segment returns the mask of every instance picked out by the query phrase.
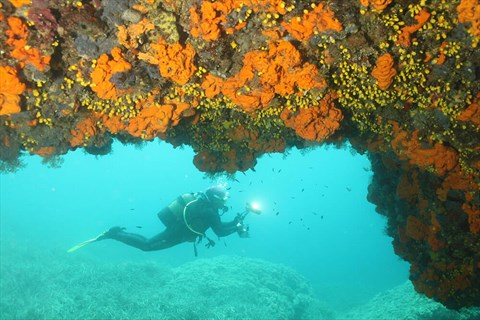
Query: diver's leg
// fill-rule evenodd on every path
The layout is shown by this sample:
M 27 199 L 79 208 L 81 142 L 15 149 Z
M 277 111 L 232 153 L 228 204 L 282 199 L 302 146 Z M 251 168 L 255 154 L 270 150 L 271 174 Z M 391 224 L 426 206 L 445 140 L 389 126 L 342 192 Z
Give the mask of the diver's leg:
M 177 233 L 172 230 L 168 228 L 161 233 L 153 237 L 148 240 L 148 251 L 162 250 L 176 245 L 182 242 L 182 237 L 180 237 Z
M 128 245 L 139 249 L 145 251 L 147 251 L 149 245 L 148 243 L 148 239 L 142 235 L 131 233 L 126 232 L 122 230 L 114 230 L 117 232 L 110 232 L 112 233 L 106 235 L 105 239 L 113 239 L 121 242 Z
M 166 229 L 161 233 L 149 239 L 141 235 L 132 233 L 125 232 L 122 228 L 114 227 L 105 233 L 99 240 L 108 239 L 113 239 L 119 241 L 123 243 L 139 249 L 143 251 L 152 251 L 165 249 L 175 245 L 181 242 L 181 238 L 177 236 L 172 230 Z

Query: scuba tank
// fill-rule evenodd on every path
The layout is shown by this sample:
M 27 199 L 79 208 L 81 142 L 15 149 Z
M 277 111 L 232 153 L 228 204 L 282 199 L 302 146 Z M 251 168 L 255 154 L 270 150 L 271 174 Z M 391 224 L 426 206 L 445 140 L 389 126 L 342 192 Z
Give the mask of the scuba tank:
M 171 227 L 179 223 L 183 223 L 184 218 L 183 216 L 186 205 L 191 202 L 197 199 L 193 193 L 187 193 L 178 197 L 173 201 L 166 207 L 159 212 L 157 216 L 163 224 L 167 227 Z

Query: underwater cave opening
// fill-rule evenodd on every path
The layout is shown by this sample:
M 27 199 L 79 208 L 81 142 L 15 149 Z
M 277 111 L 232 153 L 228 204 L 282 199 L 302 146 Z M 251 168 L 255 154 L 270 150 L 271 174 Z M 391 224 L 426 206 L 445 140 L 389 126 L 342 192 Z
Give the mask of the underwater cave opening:
M 222 218 L 228 221 L 245 208 L 245 202 L 258 201 L 262 206 L 262 214 L 246 217 L 250 228 L 250 238 L 242 239 L 234 235 L 219 240 L 214 248 L 207 249 L 202 245 L 198 246 L 199 256 L 205 258 L 223 255 L 234 255 L 258 258 L 289 266 L 302 274 L 313 287 L 317 296 L 335 309 L 342 310 L 365 302 L 379 292 L 403 283 L 408 279 L 408 264 L 395 255 L 389 238 L 384 231 L 386 219 L 375 212 L 374 205 L 367 201 L 367 189 L 372 174 L 368 157 L 352 152 L 349 146 L 342 149 L 321 147 L 303 152 L 293 148 L 286 154 L 267 154 L 260 158 L 255 169 L 232 176 L 216 176 L 212 178 L 198 171 L 192 163 L 194 152 L 188 147 L 175 149 L 167 143 L 149 143 L 140 148 L 115 142 L 112 153 L 96 158 L 80 150 L 66 154 L 61 168 L 50 168 L 42 164 L 39 157 L 25 158 L 26 167 L 15 173 L 1 173 L 1 242 L 16 242 L 20 245 L 53 249 L 62 254 L 75 243 L 88 238 L 114 225 L 122 225 L 132 232 L 152 236 L 164 229 L 156 215 L 158 211 L 182 193 L 205 190 L 210 184 L 224 183 L 230 191 L 229 210 Z M 110 241 L 102 241 L 76 253 L 94 259 L 120 262 L 153 260 L 176 266 L 195 259 L 191 244 L 183 244 L 167 250 L 147 253 Z M 6 258 L 9 253 L 2 249 L 2 258 Z

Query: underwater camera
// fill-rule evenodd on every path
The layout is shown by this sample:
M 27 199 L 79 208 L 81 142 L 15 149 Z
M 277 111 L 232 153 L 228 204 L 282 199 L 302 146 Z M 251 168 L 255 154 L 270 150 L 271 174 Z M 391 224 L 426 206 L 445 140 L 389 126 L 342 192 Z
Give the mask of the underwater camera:
M 261 214 L 261 210 L 259 204 L 255 202 L 251 203 L 247 202 L 246 204 L 245 211 L 242 213 L 238 214 L 239 221 L 242 223 L 238 225 L 242 228 L 237 231 L 240 237 L 243 238 L 248 238 L 249 236 L 249 227 L 248 225 L 244 225 L 243 222 L 245 218 L 250 212 L 258 215 Z
M 249 226 L 247 225 L 242 225 L 241 229 L 237 231 L 238 234 L 240 238 L 249 238 Z

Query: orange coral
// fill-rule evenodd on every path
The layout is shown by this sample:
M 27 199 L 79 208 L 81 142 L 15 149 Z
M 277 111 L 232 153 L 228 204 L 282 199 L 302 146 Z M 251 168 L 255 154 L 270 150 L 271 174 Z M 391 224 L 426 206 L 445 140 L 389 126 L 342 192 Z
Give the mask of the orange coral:
M 25 85 L 18 79 L 16 70 L 14 68 L 7 66 L 0 66 L 0 89 L 1 87 L 0 96 L 0 116 L 19 112 L 21 110 L 19 105 L 20 101 L 20 96 L 25 90 Z
M 12 5 L 17 8 L 19 8 L 25 5 L 29 5 L 33 2 L 30 0 L 9 0 Z
M 401 34 L 398 36 L 397 43 L 402 45 L 405 46 L 410 46 L 411 44 L 411 34 L 415 32 L 421 28 L 429 19 L 430 17 L 430 13 L 424 8 L 415 16 L 416 24 L 403 27 L 401 30 Z
M 238 7 L 241 3 L 247 6 L 252 7 L 253 11 L 262 11 L 272 13 L 282 14 L 282 15 L 287 13 L 285 2 L 282 0 L 236 0 Z
M 12 49 L 10 55 L 15 59 L 19 60 L 19 64 L 22 68 L 28 63 L 34 66 L 40 71 L 44 71 L 46 67 L 50 62 L 50 56 L 42 56 L 37 48 L 33 48 L 27 45 L 28 30 L 26 25 L 22 21 L 19 17 L 9 17 L 7 21 L 9 28 L 6 32 L 8 38 L 6 42 Z
M 214 76 L 210 73 L 206 75 L 204 80 L 201 85 L 202 88 L 205 92 L 205 96 L 208 98 L 212 98 L 217 95 L 221 92 L 221 88 L 223 83 L 223 79 L 219 77 Z
M 204 40 L 211 41 L 218 39 L 221 32 L 219 25 L 226 23 L 226 16 L 233 8 L 232 6 L 221 1 L 213 2 L 203 1 L 199 13 L 197 7 L 192 7 L 190 10 L 190 18 L 192 26 L 190 32 L 191 35 L 195 37 L 202 37 Z
M 115 87 L 115 86 L 110 80 L 113 74 L 131 69 L 131 64 L 124 59 L 120 47 L 116 47 L 111 50 L 112 59 L 106 54 L 102 54 L 99 58 L 95 67 L 91 74 L 92 83 L 91 86 L 92 90 L 96 93 L 99 98 L 104 99 L 114 99 L 123 94 L 126 93 L 126 90 L 121 90 Z
M 405 235 L 410 238 L 418 241 L 425 240 L 427 241 L 433 251 L 437 251 L 445 246 L 445 242 L 437 235 L 441 230 L 441 226 L 436 217 L 435 213 L 432 211 L 426 211 L 423 213 L 424 219 L 421 219 L 415 216 L 411 215 L 408 216 L 405 228 Z M 422 201 L 427 202 L 426 199 Z
M 387 89 L 393 81 L 393 79 L 397 72 L 394 67 L 394 62 L 393 58 L 389 53 L 385 53 L 377 59 L 376 65 L 372 72 L 373 77 L 377 79 L 378 83 L 378 87 L 383 90 Z
M 475 176 L 467 174 L 462 170 L 460 165 L 457 165 L 454 169 L 447 174 L 443 180 L 441 185 L 436 191 L 437 196 L 441 201 L 445 201 L 447 199 L 447 195 L 450 190 L 461 190 L 467 192 L 472 192 L 478 188 L 475 182 Z
M 407 219 L 406 228 L 406 235 L 412 239 L 417 240 L 417 241 L 424 240 L 427 234 L 428 230 L 428 228 L 426 224 L 416 217 L 411 215 L 409 215 Z
M 478 93 L 476 98 L 475 99 L 468 107 L 468 108 L 458 115 L 457 120 L 464 121 L 468 121 L 473 123 L 478 127 L 480 127 L 480 93 Z
M 147 61 L 150 63 L 158 65 L 159 67 L 160 74 L 167 79 L 171 79 L 178 84 L 182 85 L 186 84 L 197 69 L 193 61 L 195 54 L 194 48 L 189 43 L 184 47 L 178 42 L 171 45 L 161 38 L 158 43 L 151 45 L 151 50 L 147 53 L 139 53 L 139 59 Z
M 102 122 L 102 123 L 109 132 L 115 134 L 123 130 L 125 130 L 126 126 L 125 124 L 122 120 L 120 115 L 112 115 L 112 116 L 102 113 L 94 113 L 95 118 Z
M 419 142 L 418 135 L 419 131 L 418 129 L 414 131 L 410 138 L 408 132 L 400 129 L 399 123 L 391 121 L 393 128 L 393 138 L 391 142 L 391 146 L 394 152 L 398 155 L 400 159 L 409 161 L 409 163 L 417 166 L 423 169 L 433 167 L 435 171 L 435 174 L 442 176 L 456 166 L 458 162 L 458 155 L 456 151 L 437 142 L 432 145 L 431 142 L 427 144 Z
M 231 13 L 235 8 L 238 10 L 243 7 L 248 7 L 255 12 L 265 12 L 283 15 L 287 13 L 285 2 L 282 0 L 224 0 L 222 1 L 203 1 L 201 7 L 195 6 L 190 9 L 190 34 L 195 37 L 200 37 L 207 41 L 213 41 L 218 39 L 221 35 L 222 31 L 228 34 L 232 33 L 236 30 L 242 29 L 247 25 L 247 21 L 240 21 L 233 27 L 228 27 L 222 30 L 223 26 L 227 24 L 227 15 Z M 319 24 L 323 24 L 320 20 Z
M 217 157 L 213 154 L 208 151 L 204 150 L 205 151 L 201 151 L 194 156 L 193 162 L 196 168 L 197 168 L 201 171 L 206 172 L 215 172 L 220 170 L 220 166 L 219 166 Z
M 469 29 L 470 34 L 480 40 L 480 4 L 478 0 L 461 0 L 461 1 L 457 8 L 458 18 L 461 23 L 469 23 L 472 25 Z
M 330 8 L 325 8 L 323 4 L 319 4 L 314 7 L 312 11 L 305 12 L 302 17 L 294 17 L 288 23 L 283 21 L 282 25 L 293 37 L 299 40 L 306 41 L 310 39 L 314 34 L 328 30 L 332 30 L 338 32 L 342 30 L 342 25 L 334 16 L 334 12 L 330 10 Z
M 314 106 L 304 109 L 300 109 L 295 113 L 288 109 L 285 109 L 281 114 L 281 118 L 287 127 L 293 128 L 297 134 L 304 139 L 314 141 L 323 141 L 331 135 L 339 128 L 340 123 L 343 119 L 343 115 L 339 109 L 335 108 L 333 100 L 328 95 L 325 98 L 321 100 L 319 106 Z
M 319 77 L 317 68 L 313 65 L 309 63 L 303 63 L 299 52 L 290 42 L 284 41 L 276 41 L 269 44 L 268 51 L 258 50 L 251 51 L 244 56 L 243 61 L 243 66 L 239 73 L 225 80 L 224 84 L 222 88 L 222 93 L 246 111 L 252 111 L 262 106 L 267 106 L 277 93 L 282 96 L 293 94 L 298 90 L 322 89 L 326 87 L 325 81 Z
M 228 133 L 228 137 L 234 141 L 238 143 L 246 143 L 250 149 L 257 151 L 266 152 L 281 152 L 285 150 L 286 144 L 284 139 L 275 139 L 270 137 L 266 137 L 255 130 L 249 129 L 242 125 L 238 125 L 231 129 Z
M 139 37 L 146 32 L 154 29 L 154 25 L 147 19 L 145 18 L 135 24 L 130 25 L 127 27 L 123 25 L 117 26 L 118 30 L 118 34 L 117 36 L 120 44 L 124 45 L 127 48 L 133 49 L 138 47 L 139 43 L 138 42 Z
M 372 6 L 377 10 L 381 11 L 385 9 L 392 1 L 393 0 L 360 0 L 361 5 L 366 7 L 370 5 L 371 6 Z
M 480 233 L 480 208 L 477 206 L 472 204 L 466 203 L 462 204 L 462 208 L 467 215 L 468 215 L 468 219 L 470 232 L 476 234 Z
M 96 131 L 96 125 L 94 120 L 90 118 L 85 118 L 77 124 L 75 128 L 70 131 L 71 132 L 70 145 L 73 147 L 81 146 L 89 139 L 95 135 Z
M 145 100 L 138 102 L 136 108 L 141 110 L 139 114 L 134 118 L 130 119 L 129 125 L 126 129 L 132 136 L 139 137 L 145 140 L 154 139 L 159 133 L 165 133 L 170 128 L 178 124 L 180 120 L 186 116 L 190 116 L 192 114 L 188 112 L 190 109 L 190 105 L 186 103 L 169 104 L 165 105 L 159 105 L 158 103 L 154 103 L 153 96 Z
M 32 151 L 32 153 L 36 154 L 42 157 L 47 157 L 55 154 L 56 148 L 52 146 L 48 147 L 41 147 L 37 149 Z

